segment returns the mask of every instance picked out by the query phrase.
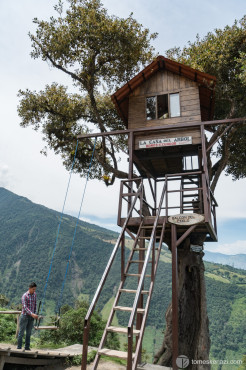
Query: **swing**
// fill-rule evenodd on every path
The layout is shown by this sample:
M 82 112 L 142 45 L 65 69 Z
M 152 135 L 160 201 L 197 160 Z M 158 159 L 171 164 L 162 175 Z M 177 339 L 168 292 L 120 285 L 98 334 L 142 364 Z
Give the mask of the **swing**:
M 67 187 L 65 198 L 61 215 L 57 232 L 54 248 L 49 269 L 48 275 L 46 281 L 42 299 L 39 303 L 38 312 L 38 316 L 41 306 L 41 311 L 40 315 L 36 321 L 34 326 L 35 330 L 58 330 L 59 326 L 60 318 L 60 310 L 63 294 L 63 292 L 67 275 L 70 260 L 74 243 L 77 228 L 79 220 L 83 202 L 86 189 L 88 181 L 94 155 L 96 144 L 96 137 L 95 140 L 93 150 L 90 163 L 87 174 L 86 181 L 82 197 L 79 211 L 75 228 L 73 238 L 67 263 L 66 271 L 62 285 L 59 299 L 57 305 L 56 313 L 56 317 L 54 325 L 43 326 L 39 324 L 43 318 L 42 313 L 48 282 L 51 271 L 53 260 L 57 244 L 61 223 L 63 217 L 65 205 L 69 187 L 77 152 L 78 146 L 78 139 L 77 144 L 75 152 L 72 166 Z
M 60 311 L 59 314 L 56 314 L 56 318 L 54 324 L 55 325 L 44 326 L 43 324 L 41 327 L 40 323 L 41 321 L 44 317 L 40 315 L 40 317 L 39 314 L 40 307 L 41 305 L 41 300 L 39 303 L 38 312 L 38 313 L 37 313 L 39 317 L 37 318 L 34 327 L 35 330 L 58 330 L 59 326 L 60 316 Z

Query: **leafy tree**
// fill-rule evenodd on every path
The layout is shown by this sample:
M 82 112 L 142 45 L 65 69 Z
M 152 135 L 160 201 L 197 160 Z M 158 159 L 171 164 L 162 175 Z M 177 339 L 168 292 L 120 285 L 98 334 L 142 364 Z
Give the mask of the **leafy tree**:
M 2 294 L 0 294 L 0 307 L 4 307 L 8 305 L 9 301 L 9 299 L 5 296 Z
M 59 330 L 55 331 L 50 331 L 42 332 L 40 336 L 41 343 L 65 343 L 69 345 L 76 343 L 82 343 L 83 335 L 84 319 L 89 307 L 87 302 L 83 301 L 76 301 L 75 308 L 70 307 L 67 305 L 61 309 L 62 314 L 60 324 Z M 106 323 L 102 319 L 100 315 L 95 311 L 92 316 L 90 327 L 91 327 L 89 345 L 94 346 L 98 346 L 100 342 L 103 332 Z M 115 349 L 119 349 L 119 341 L 118 337 L 116 333 L 111 333 L 108 339 L 109 348 Z
M 21 126 L 25 127 L 31 125 L 36 131 L 40 128 L 49 147 L 61 154 L 66 167 L 70 168 L 73 159 L 76 140 L 76 135 L 94 130 L 102 132 L 117 129 L 125 129 L 110 99 L 110 92 L 131 78 L 143 65 L 153 57 L 153 51 L 150 43 L 157 35 L 152 34 L 134 19 L 132 15 L 125 19 L 109 15 L 99 0 L 66 0 L 69 6 L 65 11 L 61 0 L 55 8 L 58 17 L 51 17 L 49 21 L 34 19 L 37 29 L 35 34 L 29 34 L 32 44 L 31 56 L 35 59 L 40 58 L 56 69 L 60 70 L 70 77 L 77 92 L 70 93 L 67 87 L 56 83 L 47 86 L 41 91 L 20 90 L 18 95 L 21 99 L 18 111 L 21 118 Z M 104 139 L 97 140 L 95 155 L 96 159 L 91 172 L 91 178 L 103 179 L 107 185 L 113 184 L 115 177 L 124 178 L 128 175 L 118 169 L 118 152 L 126 147 L 126 140 L 124 136 L 118 136 L 113 139 Z M 93 143 L 89 140 L 84 140 L 79 143 L 77 159 L 75 168 L 81 175 L 85 175 L 89 166 Z
M 215 29 L 214 32 L 209 32 L 202 40 L 198 35 L 195 42 L 189 42 L 188 46 L 182 49 L 178 48 L 174 48 L 167 51 L 167 57 L 174 59 L 191 67 L 216 76 L 217 82 L 215 100 L 215 119 L 246 117 L 246 15 L 239 21 L 235 21 L 231 27 L 227 26 L 223 29 Z M 217 160 L 210 169 L 211 185 L 213 191 L 223 170 L 225 170 L 227 175 L 232 175 L 234 180 L 246 177 L 246 126 L 245 122 L 241 124 L 231 124 L 211 127 L 212 135 L 208 142 L 209 147 L 222 135 L 217 148 L 213 153 L 211 148 L 209 154 L 217 158 Z
M 4 341 L 8 342 L 8 341 L 12 340 L 16 332 L 16 315 L 8 314 L 4 314 L 0 315 L 0 341 Z M 2 311 L 3 309 L 0 306 L 0 308 Z

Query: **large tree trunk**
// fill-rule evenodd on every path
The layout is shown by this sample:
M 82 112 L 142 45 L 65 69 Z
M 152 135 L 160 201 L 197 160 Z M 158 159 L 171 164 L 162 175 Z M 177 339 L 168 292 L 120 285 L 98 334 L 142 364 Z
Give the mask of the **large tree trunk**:
M 192 364 L 192 360 L 208 360 L 209 356 L 210 344 L 208 322 L 206 303 L 206 291 L 205 286 L 203 257 L 204 253 L 198 253 L 190 251 L 190 244 L 202 245 L 204 240 L 204 235 L 194 234 L 191 238 L 187 238 L 178 249 L 178 275 L 179 283 L 178 287 L 179 307 L 179 355 L 184 355 L 188 357 L 190 361 L 190 365 L 185 369 L 200 370 L 210 369 L 210 365 Z M 154 362 L 164 366 L 172 366 L 172 308 L 170 304 L 166 313 L 166 329 L 162 346 L 158 353 L 155 355 Z

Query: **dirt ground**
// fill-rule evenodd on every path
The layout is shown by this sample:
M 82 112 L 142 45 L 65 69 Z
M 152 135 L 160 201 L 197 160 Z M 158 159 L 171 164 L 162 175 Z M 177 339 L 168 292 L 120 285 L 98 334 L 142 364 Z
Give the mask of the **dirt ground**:
M 97 368 L 99 370 L 124 370 L 126 369 L 125 366 L 119 365 L 115 363 L 108 361 L 106 361 L 100 360 L 99 364 Z M 66 369 L 67 370 L 81 370 L 81 367 L 79 366 L 74 366 Z M 92 364 L 91 364 L 86 368 L 89 370 L 93 369 L 92 368 Z

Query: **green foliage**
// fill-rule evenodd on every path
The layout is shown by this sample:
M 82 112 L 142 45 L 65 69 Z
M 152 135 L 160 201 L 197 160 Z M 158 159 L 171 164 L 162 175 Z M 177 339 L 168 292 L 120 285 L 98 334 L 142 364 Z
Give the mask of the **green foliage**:
M 246 117 L 246 29 L 246 15 L 240 20 L 235 22 L 231 27 L 227 26 L 223 29 L 215 29 L 214 32 L 209 32 L 202 40 L 198 35 L 195 42 L 189 42 L 188 46 L 182 49 L 174 48 L 167 51 L 167 56 L 180 62 L 202 71 L 216 76 L 217 80 L 215 99 L 215 119 Z M 221 173 L 225 169 L 227 174 L 231 174 L 235 180 L 246 177 L 246 123 L 232 126 L 223 136 L 218 143 L 220 143 L 214 155 L 218 160 L 211 170 L 211 177 L 214 181 L 213 188 L 214 189 Z M 223 126 L 213 128 L 214 132 L 210 140 L 210 144 L 223 133 L 226 128 L 223 124 Z
M 73 158 L 76 135 L 83 132 L 85 133 L 93 129 L 104 131 L 124 128 L 110 98 L 110 93 L 138 72 L 141 67 L 153 57 L 153 49 L 150 44 L 157 34 L 152 34 L 134 19 L 131 13 L 126 19 L 109 15 L 99 0 L 67 0 L 68 7 L 65 12 L 60 1 L 55 8 L 57 16 L 45 21 L 34 19 L 34 23 L 37 27 L 35 34 L 29 34 L 32 44 L 31 56 L 48 62 L 51 66 L 60 70 L 71 78 L 77 93 L 69 93 L 64 86 L 54 83 L 39 92 L 26 90 L 18 92 L 21 99 L 18 111 L 22 120 L 21 126 L 25 127 L 31 125 L 36 130 L 40 128 L 49 147 L 61 154 L 66 167 L 70 168 Z M 98 140 L 95 155 L 96 161 L 91 172 L 93 178 L 103 179 L 102 175 L 112 173 L 111 180 L 105 175 L 104 180 L 107 185 L 114 183 L 114 177 L 125 177 L 125 173 L 118 170 L 116 153 L 127 145 L 124 137 L 117 136 L 113 141 Z M 75 164 L 75 169 L 84 177 L 89 166 L 92 144 L 90 140 L 83 140 L 80 144 L 78 150 L 78 158 Z
M 2 294 L 0 294 L 0 307 L 4 307 L 8 305 L 9 301 L 9 299 Z
M 246 370 L 246 355 L 244 355 L 242 359 L 242 365 L 237 369 L 240 370 Z
M 41 332 L 40 337 L 40 344 L 49 343 L 58 343 L 70 345 L 76 343 L 82 343 L 83 338 L 84 320 L 89 307 L 88 303 L 83 301 L 77 301 L 75 304 L 75 308 L 68 308 L 68 306 L 61 310 L 62 314 L 60 321 L 59 329 L 55 331 L 45 331 Z M 102 320 L 101 316 L 95 311 L 92 316 L 90 323 L 90 331 L 89 346 L 98 346 L 100 342 L 105 326 L 106 322 Z M 117 349 L 119 348 L 119 342 L 117 334 L 113 333 L 108 336 L 107 343 L 108 348 Z
M 16 332 L 16 315 L 8 314 L 0 314 L 0 341 L 2 341 L 4 342 L 12 340 Z M 5 309 L 2 307 L 0 307 L 0 310 L 4 311 Z

